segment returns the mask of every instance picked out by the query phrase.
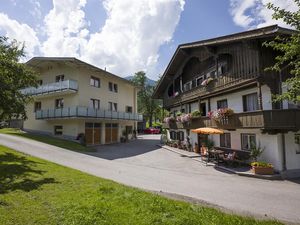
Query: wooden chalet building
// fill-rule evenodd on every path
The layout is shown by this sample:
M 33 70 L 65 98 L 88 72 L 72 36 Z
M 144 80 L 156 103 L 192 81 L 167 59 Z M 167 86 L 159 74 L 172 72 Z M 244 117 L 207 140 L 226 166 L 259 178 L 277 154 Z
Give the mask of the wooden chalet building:
M 273 164 L 275 169 L 283 174 L 291 176 L 300 173 L 300 109 L 299 105 L 288 102 L 272 103 L 272 95 L 281 93 L 287 90 L 283 82 L 289 75 L 288 70 L 284 68 L 280 73 L 263 70 L 268 66 L 273 65 L 276 54 L 272 49 L 263 46 L 264 42 L 273 39 L 278 35 L 290 35 L 295 31 L 274 25 L 258 29 L 191 43 L 179 45 L 154 92 L 153 97 L 159 99 L 163 99 L 163 106 L 176 118 L 176 113 L 192 113 L 197 110 L 201 111 L 201 116 L 193 118 L 188 122 L 174 122 L 164 123 L 164 128 L 167 128 L 169 137 L 176 140 L 185 140 L 188 134 L 193 146 L 201 141 L 199 135 L 192 133 L 190 129 L 205 127 L 221 128 L 225 130 L 225 134 L 219 135 L 210 135 L 216 146 L 227 151 L 235 150 L 241 154 L 250 153 L 250 144 L 254 143 L 265 149 L 260 159 Z M 232 115 L 225 116 L 218 120 L 207 116 L 223 108 L 234 110 Z

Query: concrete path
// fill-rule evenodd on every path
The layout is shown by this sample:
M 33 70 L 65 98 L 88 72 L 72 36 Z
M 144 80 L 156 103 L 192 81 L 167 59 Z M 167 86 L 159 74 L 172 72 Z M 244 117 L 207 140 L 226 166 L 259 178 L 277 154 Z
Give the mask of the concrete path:
M 191 197 L 220 207 L 238 213 L 257 216 L 267 218 L 275 218 L 284 221 L 292 222 L 300 224 L 300 180 L 290 181 L 277 181 L 263 180 L 238 176 L 215 170 L 214 168 L 184 157 L 156 146 L 158 142 L 159 136 L 155 135 L 149 135 L 141 136 L 139 140 L 124 144 L 118 144 L 106 146 L 99 146 L 97 152 L 88 154 L 78 153 L 31 140 L 14 136 L 0 134 L 0 144 L 37 157 L 44 159 L 97 176 L 113 180 L 127 185 L 141 188 L 153 191 L 159 191 Z

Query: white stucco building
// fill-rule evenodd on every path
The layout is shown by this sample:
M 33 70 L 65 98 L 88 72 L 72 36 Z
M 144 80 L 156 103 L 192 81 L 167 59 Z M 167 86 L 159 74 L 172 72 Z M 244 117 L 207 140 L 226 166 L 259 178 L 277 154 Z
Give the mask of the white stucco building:
M 22 92 L 33 97 L 33 101 L 26 106 L 28 119 L 24 123 L 24 129 L 27 130 L 66 138 L 74 140 L 81 134 L 84 134 L 88 145 L 92 145 L 112 143 L 120 141 L 120 137 L 125 133 L 132 135 L 133 130 L 137 129 L 137 121 L 142 121 L 142 115 L 137 114 L 137 93 L 138 89 L 129 81 L 96 67 L 81 61 L 75 58 L 57 57 L 35 57 L 28 61 L 26 64 L 33 68 L 39 75 L 39 84 L 38 88 L 30 87 L 22 90 Z
M 201 116 L 184 123 L 180 122 L 164 124 L 173 140 L 185 140 L 188 135 L 193 146 L 197 143 L 201 143 L 201 139 L 206 138 L 191 132 L 191 129 L 202 127 L 210 127 L 223 129 L 225 133 L 220 135 L 209 135 L 209 139 L 213 140 L 215 147 L 228 152 L 234 151 L 243 158 L 249 156 L 251 144 L 262 147 L 264 151 L 259 160 L 274 164 L 275 170 L 286 176 L 300 176 L 300 104 L 288 102 L 272 102 L 272 96 L 286 91 L 283 81 L 290 76 L 287 68 L 279 72 L 267 71 L 263 68 L 273 65 L 276 54 L 273 50 L 265 47 L 261 43 L 272 39 L 278 35 L 289 35 L 294 31 L 275 25 L 263 28 L 192 43 L 183 44 L 178 47 L 155 91 L 154 98 L 163 98 L 164 106 L 175 119 L 177 113 L 192 113 L 196 110 L 201 111 Z M 219 119 L 211 117 L 212 112 L 221 111 L 225 109 L 230 109 L 234 112 Z

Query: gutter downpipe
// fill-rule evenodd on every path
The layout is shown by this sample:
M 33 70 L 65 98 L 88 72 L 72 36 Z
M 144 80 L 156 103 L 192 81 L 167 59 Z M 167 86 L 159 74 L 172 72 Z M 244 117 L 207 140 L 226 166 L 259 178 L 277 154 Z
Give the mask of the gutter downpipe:
M 285 139 L 285 134 L 283 133 L 281 133 L 282 145 L 282 172 L 285 172 L 287 170 L 286 163 L 286 156 Z M 282 93 L 282 68 L 279 73 L 279 85 L 280 83 L 279 92 L 280 96 Z M 283 109 L 283 103 L 281 100 L 280 105 L 280 109 Z

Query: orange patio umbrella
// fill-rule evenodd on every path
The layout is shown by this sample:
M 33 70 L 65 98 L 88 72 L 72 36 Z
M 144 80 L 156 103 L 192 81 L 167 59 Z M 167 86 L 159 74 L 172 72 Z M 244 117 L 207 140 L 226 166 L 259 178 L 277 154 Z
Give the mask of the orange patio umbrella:
M 224 134 L 224 131 L 223 130 L 207 127 L 202 127 L 204 128 L 199 128 L 191 130 L 192 132 L 200 134 Z

